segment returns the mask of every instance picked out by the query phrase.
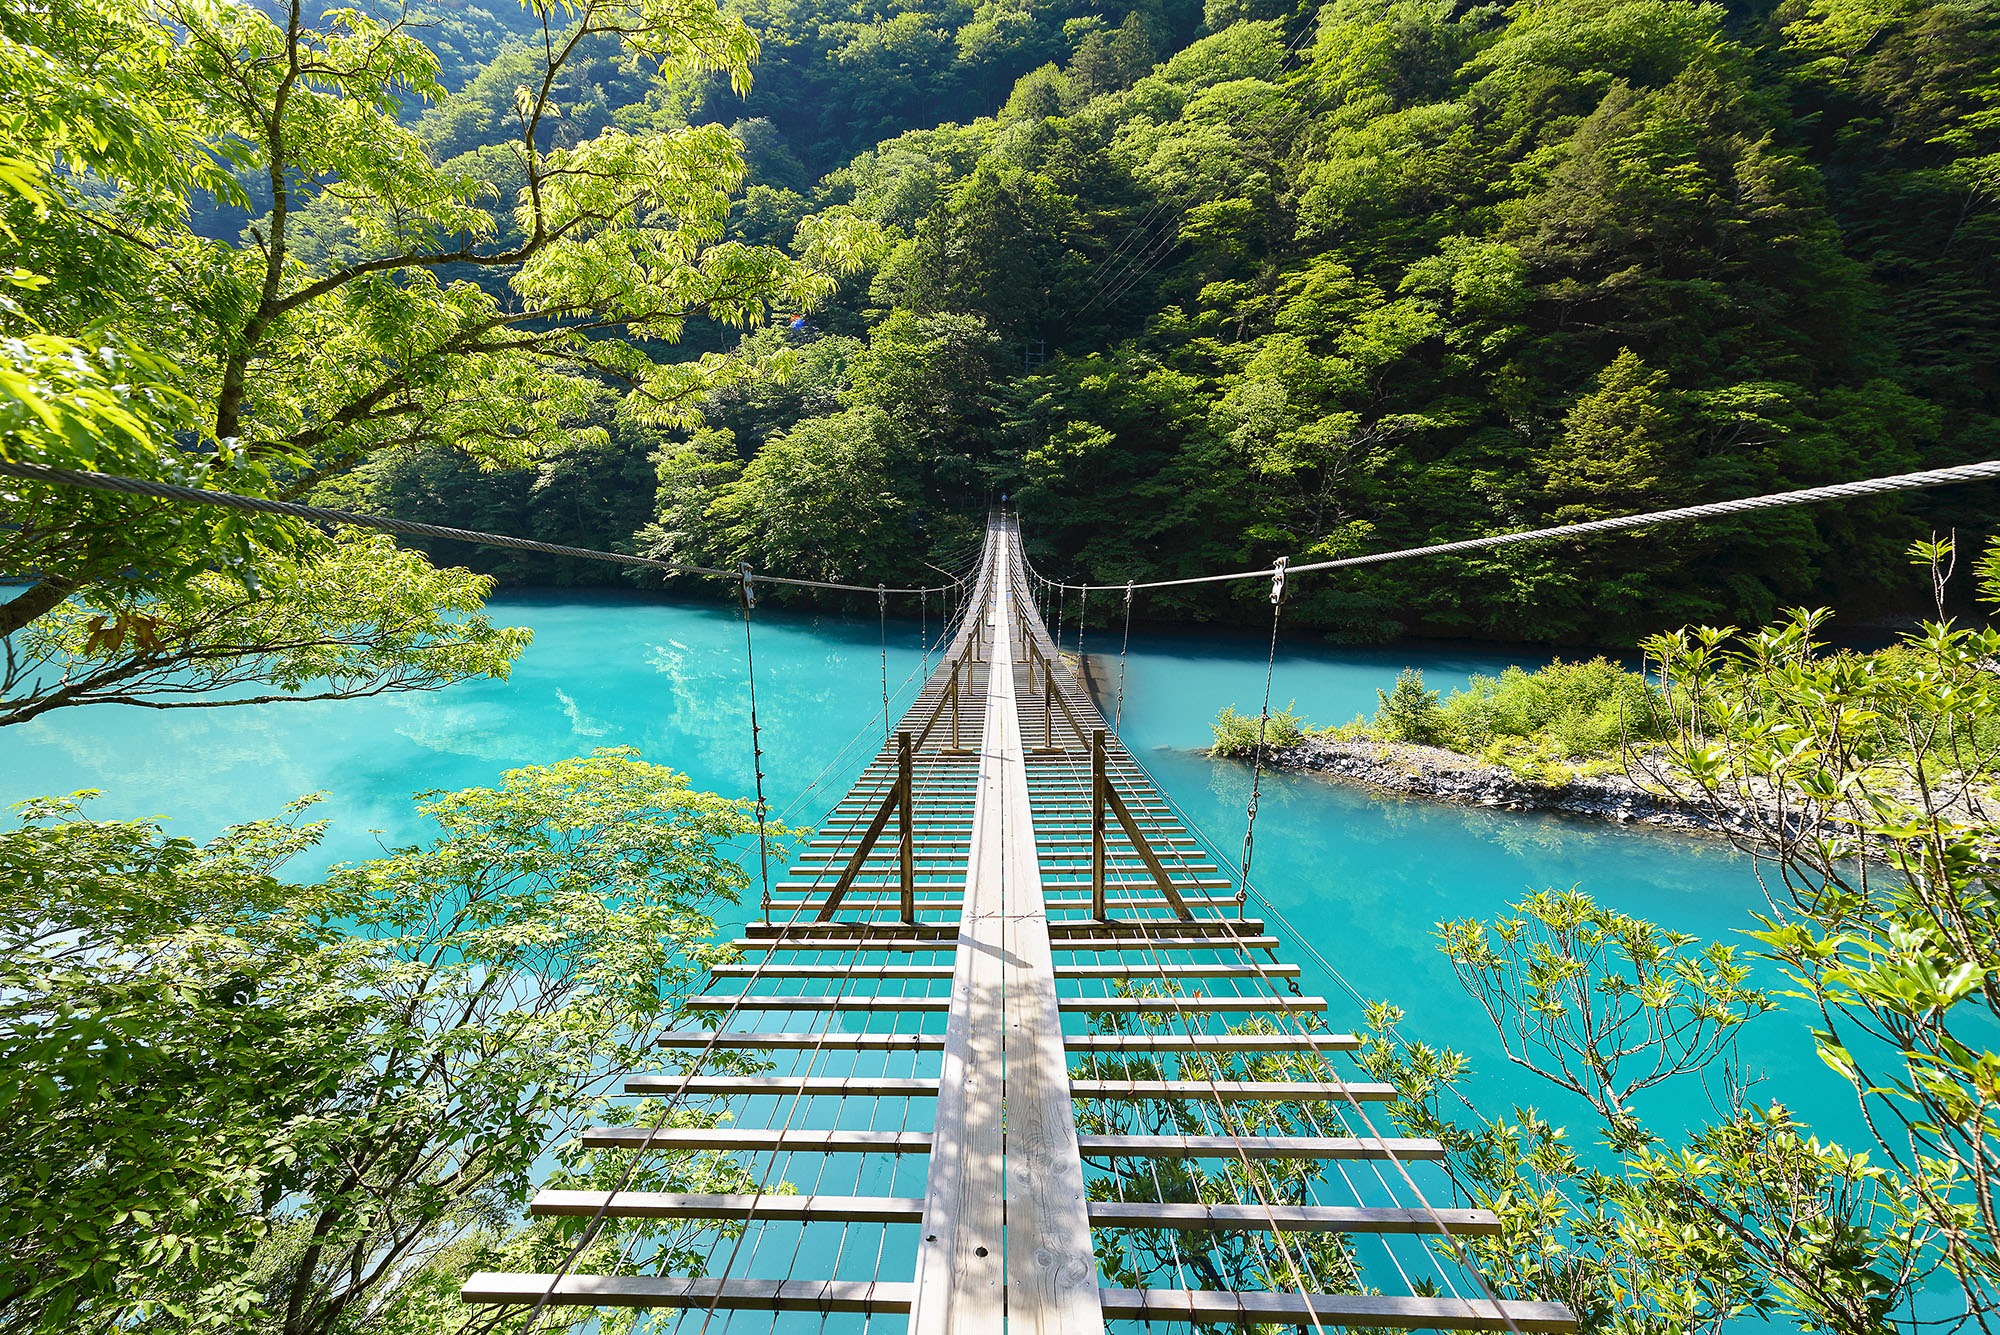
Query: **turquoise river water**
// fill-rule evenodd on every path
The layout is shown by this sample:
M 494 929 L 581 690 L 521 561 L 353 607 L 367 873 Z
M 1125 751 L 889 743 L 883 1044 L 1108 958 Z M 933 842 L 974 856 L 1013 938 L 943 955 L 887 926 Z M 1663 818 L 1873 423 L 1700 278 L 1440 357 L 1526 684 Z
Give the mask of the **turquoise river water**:
M 202 839 L 229 822 L 272 814 L 289 797 L 320 791 L 333 826 L 322 861 L 355 859 L 423 835 L 408 798 L 415 790 L 492 783 L 506 767 L 545 762 L 600 746 L 629 745 L 727 795 L 751 791 L 743 628 L 732 607 L 628 594 L 513 593 L 492 600 L 495 619 L 533 627 L 536 639 L 507 682 L 467 683 L 439 693 L 353 701 L 159 712 L 108 707 L 64 711 L 0 733 L 0 803 L 81 789 L 102 790 L 91 810 L 105 817 L 165 816 L 171 831 Z M 1285 920 L 1278 934 L 1310 940 L 1340 974 L 1335 979 L 1295 948 L 1306 990 L 1330 997 L 1337 1028 L 1360 1024 L 1356 995 L 1393 1000 L 1407 1011 L 1404 1035 L 1459 1049 L 1474 1060 L 1466 1092 L 1486 1111 L 1530 1103 L 1583 1139 L 1592 1136 L 1590 1116 L 1571 1096 L 1508 1064 L 1480 1009 L 1459 990 L 1431 935 L 1442 918 L 1496 915 L 1532 889 L 1578 886 L 1614 906 L 1711 939 L 1737 942 L 1763 898 L 1751 862 L 1717 842 L 1548 817 L 1391 800 L 1306 777 L 1268 775 L 1259 820 L 1254 880 Z M 875 620 L 765 611 L 756 624 L 757 693 L 773 807 L 796 824 L 819 819 L 879 743 L 882 649 Z M 1253 709 L 1262 690 L 1266 645 L 1259 636 L 1134 634 L 1127 667 L 1121 732 L 1131 750 L 1217 845 L 1233 855 L 1242 841 L 1248 768 L 1205 758 L 1209 719 L 1227 703 Z M 1449 687 L 1514 659 L 1428 649 L 1355 650 L 1291 643 L 1280 654 L 1273 701 L 1294 701 L 1314 721 L 1341 721 L 1369 708 L 1403 665 L 1421 666 L 1433 687 Z M 1866 1143 L 1848 1091 L 1813 1057 L 1804 1017 L 1774 1014 L 1747 1028 L 1742 1055 L 1760 1098 L 1785 1101 L 1821 1132 L 1857 1148 Z M 897 712 L 914 692 L 921 660 L 916 622 L 891 623 L 886 657 Z M 1698 1123 L 1712 1115 L 1705 1092 L 1685 1087 L 1648 1108 L 1662 1123 Z M 1093 632 L 1092 653 L 1116 644 Z

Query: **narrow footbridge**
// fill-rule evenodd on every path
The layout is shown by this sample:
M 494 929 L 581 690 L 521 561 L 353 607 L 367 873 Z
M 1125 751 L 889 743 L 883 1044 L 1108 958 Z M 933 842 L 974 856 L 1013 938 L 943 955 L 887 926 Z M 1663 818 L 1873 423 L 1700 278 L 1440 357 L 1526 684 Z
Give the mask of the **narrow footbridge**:
M 644 1155 L 701 1153 L 735 1191 L 698 1194 L 640 1189 L 541 1192 L 533 1212 L 595 1220 L 606 1238 L 557 1273 L 479 1273 L 463 1287 L 468 1302 L 532 1306 L 539 1322 L 576 1307 L 656 1308 L 650 1328 L 725 1329 L 735 1318 L 819 1330 L 831 1320 L 932 1335 L 1003 1330 L 1096 1335 L 1110 1322 L 1388 1329 L 1572 1331 L 1576 1321 L 1560 1304 L 1492 1295 L 1472 1267 L 1468 1243 L 1498 1230 L 1491 1213 L 1455 1206 L 1437 1142 L 1386 1135 L 1389 1088 L 1354 1067 L 1355 1036 L 1331 1030 L 1263 921 L 1246 917 L 1233 873 L 1213 859 L 1113 734 L 1038 618 L 1015 528 L 994 519 L 961 624 L 899 729 L 828 818 L 705 993 L 688 1005 L 702 1025 L 669 1032 L 670 1071 L 629 1078 L 626 1092 L 709 1111 L 587 1132 L 585 1144 Z

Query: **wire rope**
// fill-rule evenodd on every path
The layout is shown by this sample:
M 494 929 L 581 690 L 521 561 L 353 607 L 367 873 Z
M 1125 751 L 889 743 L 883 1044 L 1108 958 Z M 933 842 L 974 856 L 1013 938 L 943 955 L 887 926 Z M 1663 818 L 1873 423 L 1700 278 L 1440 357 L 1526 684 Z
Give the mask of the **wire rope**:
M 260 513 L 451 541 L 658 570 L 666 573 L 737 579 L 736 570 L 679 563 L 621 553 L 549 543 L 504 534 L 451 527 L 198 488 L 83 470 L 68 470 L 38 464 L 0 461 L 0 474 L 61 485 Z M 777 575 L 759 574 L 760 583 L 861 593 L 880 592 L 882 587 Z M 886 588 L 887 594 L 903 596 L 939 591 L 943 586 Z
M 1566 525 L 1513 532 L 1316 562 L 1287 562 L 1289 576 L 1566 538 L 1587 537 L 1660 525 L 1943 486 L 2000 479 L 2000 460 L 1996 460 L 1760 495 Z M 1130 583 L 1131 588 L 1149 590 L 1268 578 L 1269 566 L 1226 573 Z M 1113 590 L 1121 585 L 1054 585 Z

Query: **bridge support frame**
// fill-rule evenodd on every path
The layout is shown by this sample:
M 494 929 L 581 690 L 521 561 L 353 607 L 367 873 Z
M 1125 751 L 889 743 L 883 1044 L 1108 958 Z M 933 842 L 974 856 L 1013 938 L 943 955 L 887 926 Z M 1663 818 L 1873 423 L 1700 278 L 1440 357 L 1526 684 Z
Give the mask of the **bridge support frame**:
M 897 733 L 897 777 L 816 918 L 820 922 L 830 921 L 857 877 L 868 856 L 885 831 L 891 815 L 898 815 L 901 915 L 904 922 L 915 923 L 914 833 L 913 810 L 914 799 L 912 737 L 906 729 Z

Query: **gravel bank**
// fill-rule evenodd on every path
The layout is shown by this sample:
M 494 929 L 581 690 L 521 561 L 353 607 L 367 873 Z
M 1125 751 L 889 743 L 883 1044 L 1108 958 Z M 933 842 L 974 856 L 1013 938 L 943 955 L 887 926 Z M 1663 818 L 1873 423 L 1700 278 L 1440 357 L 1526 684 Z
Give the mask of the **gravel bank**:
M 1335 741 L 1314 739 L 1292 748 L 1268 748 L 1265 762 L 1273 768 L 1319 774 L 1337 780 L 1440 801 L 1517 811 L 1543 811 L 1623 823 L 1722 835 L 1745 831 L 1748 825 L 1736 819 L 1719 820 L 1714 814 L 1678 801 L 1621 775 L 1578 778 L 1557 787 L 1526 782 L 1508 771 L 1445 749 L 1379 741 Z

